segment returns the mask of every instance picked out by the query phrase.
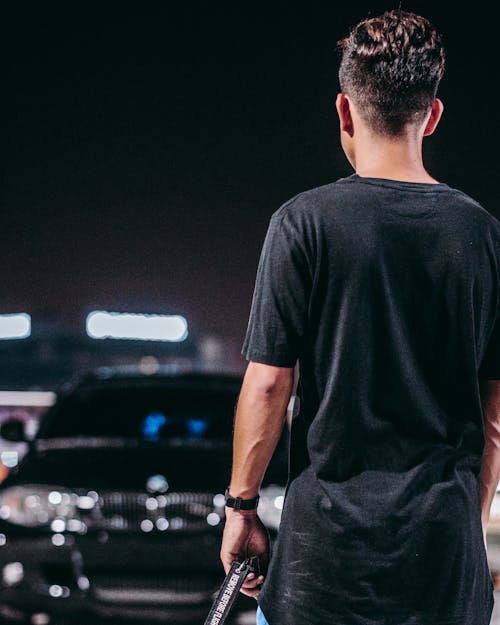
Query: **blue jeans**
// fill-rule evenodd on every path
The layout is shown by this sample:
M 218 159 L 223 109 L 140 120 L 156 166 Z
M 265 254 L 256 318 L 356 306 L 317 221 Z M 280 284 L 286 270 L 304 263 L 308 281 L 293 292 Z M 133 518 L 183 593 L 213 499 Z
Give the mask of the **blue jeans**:
M 256 619 L 256 625 L 269 625 L 260 607 L 257 608 Z

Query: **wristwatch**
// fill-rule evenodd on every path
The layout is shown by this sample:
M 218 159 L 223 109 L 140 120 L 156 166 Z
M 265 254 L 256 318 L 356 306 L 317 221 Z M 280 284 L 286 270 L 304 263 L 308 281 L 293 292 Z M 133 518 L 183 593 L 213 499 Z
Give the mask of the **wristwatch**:
M 225 492 L 225 505 L 234 509 L 239 510 L 251 510 L 257 508 L 260 497 L 258 494 L 255 498 L 249 499 L 245 499 L 237 497 L 232 497 L 229 493 L 229 486 Z

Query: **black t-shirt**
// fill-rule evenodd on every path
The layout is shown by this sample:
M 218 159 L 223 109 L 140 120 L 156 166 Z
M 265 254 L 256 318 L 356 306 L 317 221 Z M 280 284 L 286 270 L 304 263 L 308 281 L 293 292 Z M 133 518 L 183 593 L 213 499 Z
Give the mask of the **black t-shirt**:
M 272 215 L 261 254 L 248 327 L 242 351 L 248 360 L 283 367 L 299 366 L 298 411 L 292 422 L 289 477 L 280 528 L 259 602 L 270 625 L 489 625 L 493 604 L 493 586 L 482 535 L 478 479 L 484 442 L 478 378 L 500 379 L 499 308 L 500 262 L 500 222 L 467 195 L 444 184 L 414 183 L 354 175 L 295 196 Z

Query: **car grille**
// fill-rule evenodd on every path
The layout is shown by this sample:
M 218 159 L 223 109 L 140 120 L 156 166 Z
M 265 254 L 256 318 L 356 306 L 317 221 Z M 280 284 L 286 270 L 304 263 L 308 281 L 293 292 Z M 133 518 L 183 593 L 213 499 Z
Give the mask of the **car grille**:
M 214 495 L 209 493 L 179 492 L 152 496 L 144 493 L 124 492 L 101 492 L 96 499 L 96 504 L 81 517 L 87 528 L 131 532 L 182 532 L 205 531 L 211 527 L 217 526 L 222 520 L 224 515 L 223 507 L 214 504 Z

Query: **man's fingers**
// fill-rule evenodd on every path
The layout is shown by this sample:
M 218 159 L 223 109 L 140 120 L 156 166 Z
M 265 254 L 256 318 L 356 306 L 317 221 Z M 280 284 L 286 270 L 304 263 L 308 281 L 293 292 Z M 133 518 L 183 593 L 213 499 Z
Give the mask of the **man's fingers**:
M 252 598 L 257 598 L 260 592 L 261 586 L 264 580 L 263 574 L 257 577 L 253 574 L 249 574 L 246 578 L 244 583 L 241 588 L 240 592 L 245 595 Z
M 261 586 L 264 580 L 264 576 L 255 577 L 255 575 L 253 574 L 249 574 L 246 578 L 242 586 L 243 589 L 248 590 L 252 590 L 257 588 Z
M 260 592 L 260 589 L 249 590 L 241 589 L 240 592 L 248 597 L 257 598 Z

